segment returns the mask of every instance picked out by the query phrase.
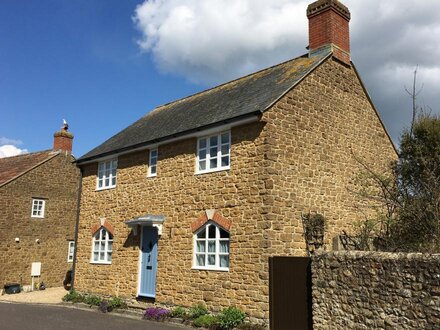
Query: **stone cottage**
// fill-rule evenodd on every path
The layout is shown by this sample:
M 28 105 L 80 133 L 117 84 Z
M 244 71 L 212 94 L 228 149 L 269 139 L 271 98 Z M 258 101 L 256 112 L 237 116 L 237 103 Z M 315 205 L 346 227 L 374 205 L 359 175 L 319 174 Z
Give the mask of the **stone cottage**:
M 0 285 L 2 290 L 5 283 L 18 283 L 24 286 L 32 284 L 31 271 L 32 263 L 40 264 L 40 277 L 35 277 L 35 283 L 41 280 L 48 286 L 62 286 L 67 270 L 73 268 L 75 231 L 78 199 L 78 190 L 80 181 L 79 170 L 74 163 L 74 159 L 71 153 L 73 136 L 65 127 L 54 134 L 54 142 L 53 149 L 0 159 Z
M 359 158 L 375 168 L 383 168 L 396 156 L 394 147 L 350 59 L 349 38 L 350 11 L 336 0 L 321 0 L 311 4 L 307 10 L 309 21 L 309 53 L 194 95 L 160 106 L 77 160 L 82 172 L 82 190 L 79 222 L 75 286 L 78 291 L 156 302 L 162 304 L 189 306 L 202 301 L 213 311 L 232 305 L 238 306 L 253 318 L 268 319 L 268 257 L 275 255 L 304 255 L 306 251 L 300 215 L 311 210 L 323 214 L 327 220 L 326 249 L 331 248 L 331 239 L 364 215 L 354 208 L 357 198 L 351 192 L 355 187 L 355 178 L 360 170 Z

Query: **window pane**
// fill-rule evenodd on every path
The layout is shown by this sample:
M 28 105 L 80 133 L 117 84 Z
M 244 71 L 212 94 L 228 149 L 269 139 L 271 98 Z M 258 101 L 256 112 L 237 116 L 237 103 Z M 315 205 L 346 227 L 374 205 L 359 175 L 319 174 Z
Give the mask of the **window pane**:
M 207 140 L 205 139 L 200 139 L 199 142 L 199 149 L 206 148 L 206 144 Z
M 209 234 L 208 238 L 215 238 L 216 236 L 216 227 L 214 225 L 210 225 L 208 231 L 209 229 Z
M 220 267 L 229 267 L 229 256 L 225 255 L 221 255 L 220 258 Z
M 98 183 L 98 187 L 101 188 L 102 188 L 103 184 L 103 180 L 101 179 L 99 179 Z
M 210 168 L 213 169 L 217 167 L 217 158 L 211 158 L 210 161 Z
M 215 241 L 209 241 L 208 244 L 208 252 L 215 252 Z
M 217 136 L 213 136 L 211 137 L 210 138 L 210 144 L 211 148 L 212 146 L 216 146 L 218 144 L 218 140 Z
M 201 160 L 206 158 L 206 149 L 201 149 L 203 150 L 199 150 L 199 159 Z
M 196 259 L 197 266 L 205 266 L 205 255 L 198 255 L 197 254 Z
M 208 265 L 215 265 L 215 255 L 208 255 Z
M 206 170 L 206 161 L 204 160 L 202 161 L 200 161 L 199 164 L 199 170 Z
M 229 156 L 225 156 L 221 158 L 221 165 L 222 167 L 229 166 Z
M 93 255 L 93 261 L 98 261 L 98 252 L 95 252 Z
M 112 246 L 113 242 L 111 241 L 109 241 L 108 244 L 108 251 L 112 251 Z
M 197 252 L 205 252 L 205 241 L 197 241 Z
M 107 176 L 105 179 L 105 186 L 109 186 L 109 179 Z
M 221 135 L 221 142 L 222 144 L 229 143 L 229 133 L 225 133 Z
M 110 262 L 112 261 L 112 255 L 110 251 L 108 254 L 107 252 L 107 261 Z
M 221 154 L 224 155 L 229 154 L 229 145 L 222 145 L 221 150 Z
M 150 169 L 151 174 L 156 174 L 156 166 L 152 166 Z
M 220 238 L 229 238 L 229 233 L 226 231 L 222 229 L 220 229 Z
M 215 157 L 217 156 L 218 148 L 216 147 L 211 147 L 210 150 L 210 155 L 211 157 Z
M 106 232 L 107 234 L 106 230 L 102 229 L 101 230 L 101 236 L 104 241 L 106 238 Z
M 114 177 L 113 176 L 111 185 L 114 185 L 112 186 L 116 185 L 116 177 Z
M 94 242 L 94 251 L 98 251 L 99 249 L 99 242 Z
M 100 252 L 99 259 L 101 261 L 106 260 L 104 259 L 105 257 L 105 253 L 104 252 Z
M 206 236 L 206 229 L 204 229 L 198 233 L 197 236 L 199 238 L 205 238 Z
M 220 251 L 218 252 L 225 253 L 229 253 L 229 241 L 220 241 Z
M 151 153 L 151 157 L 153 158 L 157 157 L 157 150 L 152 150 Z

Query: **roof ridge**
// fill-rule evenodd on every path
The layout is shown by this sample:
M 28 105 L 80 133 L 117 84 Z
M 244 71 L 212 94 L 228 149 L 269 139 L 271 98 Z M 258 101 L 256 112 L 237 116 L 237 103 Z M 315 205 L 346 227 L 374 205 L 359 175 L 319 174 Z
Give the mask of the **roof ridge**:
M 190 95 L 164 104 L 158 106 L 146 114 L 145 113 L 144 117 L 151 114 L 157 110 L 162 110 L 162 108 L 166 107 L 172 104 L 187 100 L 196 96 L 199 96 L 205 93 L 208 93 L 214 90 L 239 81 L 269 70 L 270 70 L 276 67 L 281 66 L 289 62 L 291 62 L 303 57 L 307 57 L 309 54 L 305 54 L 273 65 L 248 74 L 234 79 L 220 84 L 199 92 Z
M 48 150 L 43 150 L 39 151 L 29 152 L 12 156 L 2 157 L 0 159 L 1 162 L 1 159 L 9 159 L 19 157 L 33 155 L 37 154 L 42 153 L 53 151 L 52 149 L 46 149 Z

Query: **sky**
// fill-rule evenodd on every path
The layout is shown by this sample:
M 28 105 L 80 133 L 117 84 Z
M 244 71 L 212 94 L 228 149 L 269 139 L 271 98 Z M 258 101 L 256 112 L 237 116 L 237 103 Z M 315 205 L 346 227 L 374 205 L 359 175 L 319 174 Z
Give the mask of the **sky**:
M 289 0 L 78 0 L 47 0 L 31 1 L 1 0 L 0 5 L 0 157 L 50 149 L 53 143 L 53 133 L 61 128 L 63 118 L 69 123 L 69 130 L 74 134 L 73 153 L 77 158 L 97 146 L 159 105 L 184 97 L 238 77 L 307 53 L 308 31 L 306 8 L 311 1 Z M 420 91 L 417 101 L 420 106 L 434 113 L 440 113 L 440 0 L 371 0 L 367 1 L 346 0 L 342 2 L 350 9 L 351 57 L 393 141 L 398 144 L 400 133 L 411 121 L 411 99 L 404 89 L 412 87 L 413 73 L 416 67 Z

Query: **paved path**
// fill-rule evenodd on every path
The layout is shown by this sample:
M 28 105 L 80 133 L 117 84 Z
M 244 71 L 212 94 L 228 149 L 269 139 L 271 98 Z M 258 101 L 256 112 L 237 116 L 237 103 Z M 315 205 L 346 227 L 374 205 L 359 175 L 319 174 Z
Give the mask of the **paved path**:
M 118 329 L 131 330 L 144 329 L 151 330 L 182 330 L 188 328 L 170 324 L 142 320 L 138 320 L 117 316 L 110 313 L 105 314 L 93 310 L 88 311 L 58 306 L 23 304 L 0 302 L 0 329 L 5 330 L 33 330 L 96 329 L 103 329 L 114 330 Z

